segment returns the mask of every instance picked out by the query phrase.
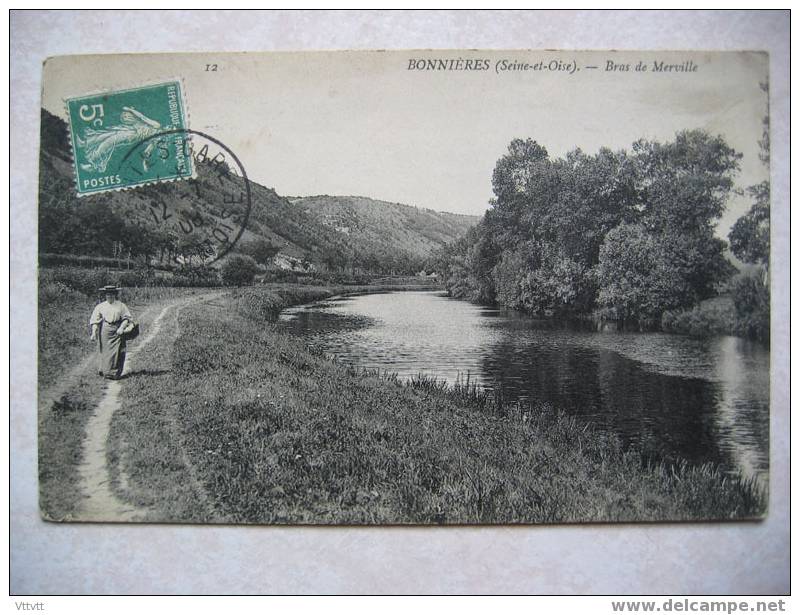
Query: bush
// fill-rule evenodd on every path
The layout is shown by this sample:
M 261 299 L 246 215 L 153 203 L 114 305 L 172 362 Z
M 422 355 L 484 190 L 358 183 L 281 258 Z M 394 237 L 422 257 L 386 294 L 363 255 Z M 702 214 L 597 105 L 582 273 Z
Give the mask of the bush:
M 770 294 L 769 281 L 759 270 L 738 274 L 731 282 L 731 288 L 736 314 L 736 334 L 762 341 L 770 341 Z
M 40 269 L 40 287 L 55 283 L 88 296 L 98 296 L 97 289 L 108 284 L 114 284 L 126 288 L 200 287 L 216 287 L 221 285 L 218 272 L 212 268 L 202 267 L 180 270 L 171 275 L 157 276 L 156 271 L 150 268 L 146 269 L 116 271 L 104 268 L 94 269 L 61 266 L 57 267 Z M 52 287 L 47 290 L 48 297 L 57 296 L 65 290 L 63 288 Z
M 59 281 L 46 281 L 39 284 L 39 300 L 41 305 L 47 305 L 59 302 L 73 300 L 82 300 L 86 298 L 84 294 Z
M 155 271 L 151 269 L 140 269 L 136 270 L 132 270 L 119 272 L 115 277 L 115 283 L 122 287 L 136 287 L 153 286 L 158 285 L 155 275 Z
M 176 287 L 215 287 L 220 285 L 220 277 L 217 271 L 209 267 L 198 267 L 176 271 L 169 284 Z
M 290 270 L 273 268 L 269 268 L 260 280 L 265 283 L 276 282 L 297 283 L 298 277 L 296 273 Z
M 735 315 L 729 298 L 725 298 L 724 305 L 722 301 L 706 302 L 687 310 L 664 311 L 661 321 L 661 328 L 664 332 L 680 334 L 696 337 L 705 337 L 715 335 L 725 335 L 734 333 Z
M 704 302 L 690 309 L 665 311 L 661 320 L 661 329 L 666 332 L 701 337 L 716 335 L 735 335 L 768 342 L 770 337 L 770 292 L 768 284 L 758 271 L 739 273 L 731 282 L 728 289 L 730 293 Z
M 224 284 L 230 286 L 237 286 L 252 285 L 258 269 L 257 263 L 252 257 L 244 255 L 234 254 L 226 259 L 221 269 L 221 277 Z
M 239 252 L 245 255 L 250 256 L 258 263 L 266 265 L 279 253 L 280 249 L 277 245 L 276 247 L 262 237 L 254 240 L 244 243 L 239 247 Z
M 88 296 L 98 295 L 97 289 L 109 284 L 113 284 L 126 288 L 165 285 L 167 281 L 156 278 L 154 270 L 146 269 L 115 271 L 105 268 L 92 269 L 77 267 L 62 266 L 53 268 L 40 269 L 40 285 L 52 282 L 57 282 L 69 288 Z
M 87 296 L 93 296 L 97 294 L 97 289 L 107 284 L 115 283 L 111 270 L 105 269 L 89 269 L 63 266 L 50 269 L 44 269 L 40 270 L 40 284 L 44 285 L 48 282 L 58 282 Z
M 234 294 L 236 309 L 239 313 L 249 319 L 256 321 L 262 321 L 274 319 L 286 304 L 281 297 L 273 292 L 262 289 L 245 289 Z

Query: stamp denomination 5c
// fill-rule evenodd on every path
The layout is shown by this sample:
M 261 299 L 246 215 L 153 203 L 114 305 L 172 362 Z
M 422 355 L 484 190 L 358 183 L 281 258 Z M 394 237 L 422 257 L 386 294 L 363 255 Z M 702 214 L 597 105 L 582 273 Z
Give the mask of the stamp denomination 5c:
M 191 177 L 193 173 L 192 158 L 186 155 L 183 136 L 174 132 L 161 138 L 151 138 L 160 133 L 188 129 L 186 109 L 181 84 L 178 80 L 131 89 L 106 92 L 66 99 L 77 192 L 79 196 L 157 182 Z M 148 139 L 148 146 L 141 151 L 132 173 L 119 174 L 120 163 L 132 146 Z

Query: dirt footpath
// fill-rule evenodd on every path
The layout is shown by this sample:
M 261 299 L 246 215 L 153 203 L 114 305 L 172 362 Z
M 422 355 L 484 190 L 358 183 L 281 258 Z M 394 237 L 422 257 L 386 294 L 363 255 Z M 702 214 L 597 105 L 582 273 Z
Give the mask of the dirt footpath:
M 111 488 L 111 477 L 108 465 L 108 443 L 112 417 L 119 407 L 119 395 L 125 384 L 124 376 L 129 373 L 137 363 L 140 355 L 156 337 L 164 326 L 175 321 L 183 308 L 193 303 L 215 296 L 215 294 L 205 294 L 175 301 L 162 307 L 145 334 L 128 352 L 122 381 L 110 381 L 102 398 L 94 410 L 86 426 L 86 434 L 83 444 L 82 461 L 78 468 L 82 498 L 81 509 L 77 517 L 81 521 L 142 521 L 150 510 L 126 502 L 119 498 Z M 126 483 L 124 474 L 120 473 L 118 479 L 123 492 Z M 96 360 L 93 354 L 87 361 Z M 86 361 L 79 367 L 86 369 Z

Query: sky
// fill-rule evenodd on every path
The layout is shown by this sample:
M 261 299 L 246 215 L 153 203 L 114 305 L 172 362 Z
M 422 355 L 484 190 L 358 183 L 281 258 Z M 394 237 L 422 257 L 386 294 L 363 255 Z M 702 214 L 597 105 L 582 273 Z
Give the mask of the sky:
M 701 128 L 720 135 L 743 156 L 737 186 L 743 188 L 769 177 L 757 156 L 767 98 L 758 85 L 767 79 L 768 56 L 752 52 L 643 52 L 427 51 L 70 56 L 50 59 L 44 67 L 43 106 L 66 120 L 64 99 L 93 92 L 122 89 L 178 78 L 183 81 L 190 127 L 213 135 L 236 153 L 251 178 L 285 196 L 357 195 L 444 211 L 480 215 L 489 207 L 492 169 L 513 138 L 534 138 L 553 156 L 559 156 L 576 147 L 593 154 L 601 147 L 628 148 L 638 138 L 670 140 L 679 130 Z M 717 230 L 722 236 L 751 203 L 747 197 L 734 197 Z M 462 70 L 409 70 L 412 60 L 461 60 Z M 535 66 L 561 62 L 568 70 L 496 70 L 500 61 Z M 680 65 L 691 60 L 698 68 L 692 72 L 653 72 L 655 62 Z M 467 60 L 485 60 L 489 70 L 463 70 Z M 640 61 L 647 71 L 634 70 Z

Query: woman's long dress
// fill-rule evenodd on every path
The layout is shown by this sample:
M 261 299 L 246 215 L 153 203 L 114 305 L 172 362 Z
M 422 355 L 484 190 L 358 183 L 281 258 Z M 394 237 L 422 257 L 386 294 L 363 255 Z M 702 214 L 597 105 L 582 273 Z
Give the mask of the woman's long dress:
M 99 325 L 100 329 L 98 337 L 98 349 L 99 371 L 104 376 L 110 378 L 119 378 L 122 374 L 124 366 L 126 350 L 126 342 L 124 336 L 116 334 L 123 321 L 132 319 L 130 312 L 124 303 L 117 301 L 111 303 L 104 301 L 96 306 L 90 318 L 90 326 Z

